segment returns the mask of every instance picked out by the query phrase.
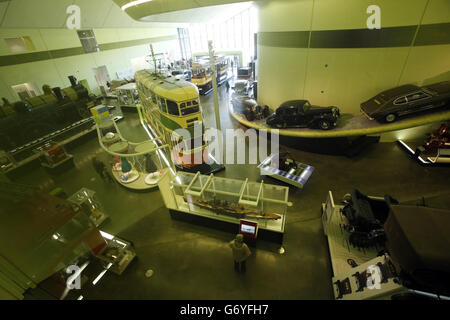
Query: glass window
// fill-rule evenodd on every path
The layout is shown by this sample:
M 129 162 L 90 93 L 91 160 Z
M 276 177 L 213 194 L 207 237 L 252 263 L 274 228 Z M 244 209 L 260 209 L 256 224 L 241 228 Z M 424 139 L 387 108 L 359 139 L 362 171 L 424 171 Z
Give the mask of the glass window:
M 157 100 L 156 96 L 153 92 L 149 92 L 151 93 L 151 98 L 153 103 L 156 104 L 157 104 Z
M 198 105 L 198 101 L 194 100 L 195 101 L 189 101 L 185 103 L 181 103 L 180 105 L 181 113 L 183 116 L 199 112 L 200 110 L 199 106 Z
M 395 106 L 396 105 L 398 105 L 406 103 L 407 101 L 405 96 L 398 98 L 394 101 Z
M 306 112 L 311 108 L 311 106 L 309 102 L 305 102 L 303 106 L 303 111 Z
M 429 96 L 426 93 L 422 92 L 416 92 L 416 93 L 408 95 L 406 97 L 408 101 L 409 102 L 410 102 L 426 98 Z
M 167 111 L 169 114 L 179 116 L 179 112 L 178 105 L 177 103 L 167 99 L 166 101 L 167 103 Z
M 159 107 L 162 112 L 167 113 L 166 104 L 165 99 L 163 98 L 158 97 L 157 102 Z

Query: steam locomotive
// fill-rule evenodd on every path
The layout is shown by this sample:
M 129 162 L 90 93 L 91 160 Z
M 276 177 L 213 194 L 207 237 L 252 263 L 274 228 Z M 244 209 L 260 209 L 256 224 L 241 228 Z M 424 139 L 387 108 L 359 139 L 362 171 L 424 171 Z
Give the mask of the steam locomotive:
M 17 162 L 32 154 L 32 149 L 49 139 L 56 134 L 62 134 L 70 129 L 71 134 L 93 124 L 92 120 L 90 116 L 89 108 L 101 103 L 101 97 L 89 94 L 88 90 L 81 84 L 77 82 L 76 77 L 68 76 L 72 86 L 63 89 L 56 87 L 52 89 L 48 86 L 44 85 L 43 89 L 44 94 L 40 96 L 30 98 L 11 104 L 4 98 L 4 104 L 0 109 L 0 149 L 8 152 Z M 29 152 L 22 152 L 27 149 Z

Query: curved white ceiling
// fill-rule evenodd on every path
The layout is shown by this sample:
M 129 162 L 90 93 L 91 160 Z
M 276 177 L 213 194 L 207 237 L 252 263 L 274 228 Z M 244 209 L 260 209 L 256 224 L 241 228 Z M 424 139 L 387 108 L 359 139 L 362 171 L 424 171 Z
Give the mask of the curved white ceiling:
M 123 10 L 135 20 L 144 22 L 164 22 L 187 23 L 203 23 L 222 22 L 240 13 L 252 5 L 252 1 L 244 0 L 154 0 L 142 3 L 138 3 Z M 135 0 L 113 0 L 117 5 L 122 7 L 127 4 L 132 4 Z
M 139 22 L 133 19 L 111 0 L 14 0 L 10 1 L 6 0 L 0 0 L 0 28 L 28 28 L 32 29 L 49 28 L 65 28 L 68 15 L 66 12 L 67 7 L 73 4 L 78 5 L 81 10 L 81 28 L 136 28 L 159 27 L 173 27 L 174 24 L 149 23 Z

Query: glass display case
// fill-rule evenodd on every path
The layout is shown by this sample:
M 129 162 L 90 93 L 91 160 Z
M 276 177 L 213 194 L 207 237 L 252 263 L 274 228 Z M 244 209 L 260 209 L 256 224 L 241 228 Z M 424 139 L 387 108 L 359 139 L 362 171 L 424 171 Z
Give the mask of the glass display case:
M 104 212 L 103 206 L 96 196 L 96 192 L 86 188 L 83 188 L 71 196 L 68 200 L 76 204 L 81 207 L 82 207 L 96 227 L 100 226 L 105 220 L 106 220 L 107 216 Z
M 118 103 L 122 110 L 122 111 L 126 111 L 128 110 L 136 112 L 136 106 L 139 102 L 138 90 L 137 89 L 136 83 L 128 83 L 126 84 L 121 86 L 115 89 L 115 92 L 118 98 Z
M 292 205 L 288 200 L 289 187 L 270 185 L 263 182 L 255 182 L 216 177 L 212 174 L 209 176 L 178 171 L 175 177 L 163 179 L 160 183 L 160 187 L 166 206 L 170 209 L 239 225 L 242 219 L 257 222 L 258 228 L 280 233 L 284 233 L 287 207 Z
M 314 171 L 313 167 L 306 164 L 301 163 L 293 159 L 289 159 L 289 153 L 284 152 L 282 153 L 272 154 L 261 163 L 258 167 L 261 171 L 261 175 L 267 175 L 273 178 L 284 182 L 299 188 L 303 188 L 306 183 Z
M 131 243 L 117 237 L 104 232 L 100 231 L 103 237 L 106 241 L 107 245 L 96 257 L 100 259 L 104 266 L 105 270 L 109 270 L 119 275 L 121 275 L 128 265 L 129 265 L 136 255 L 135 251 Z
M 73 160 L 73 155 L 67 154 L 63 146 L 56 143 L 52 141 L 49 141 L 42 146 L 35 149 L 34 152 L 40 155 L 39 158 L 42 166 L 49 169 L 53 169 L 69 161 Z

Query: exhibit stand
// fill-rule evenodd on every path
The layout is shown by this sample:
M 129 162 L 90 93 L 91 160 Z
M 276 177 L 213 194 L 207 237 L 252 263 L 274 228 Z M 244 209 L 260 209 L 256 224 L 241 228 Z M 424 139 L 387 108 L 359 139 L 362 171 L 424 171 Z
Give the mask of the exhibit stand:
M 261 172 L 261 176 L 268 176 L 294 186 L 301 189 L 306 184 L 313 172 L 315 168 L 306 164 L 304 164 L 292 159 L 283 159 L 283 154 L 281 153 L 271 155 L 262 161 L 258 166 Z
M 243 113 L 233 107 L 232 103 L 229 103 L 229 112 L 238 122 L 247 127 L 270 132 L 274 131 L 279 137 L 280 144 L 310 152 L 325 154 L 349 156 L 350 157 L 356 155 L 369 146 L 379 142 L 380 138 L 379 134 L 421 126 L 449 119 L 450 117 L 450 111 L 437 111 L 412 117 L 401 119 L 393 123 L 380 123 L 374 120 L 369 120 L 366 116 L 362 115 L 355 116 L 344 114 L 337 122 L 337 126 L 330 130 L 325 130 L 305 128 L 294 128 L 276 129 L 272 128 L 266 124 L 266 118 L 253 121 L 248 121 Z M 441 162 L 446 161 L 446 155 L 441 158 Z M 435 158 L 429 161 L 439 161 L 439 158 Z
M 420 143 L 405 141 L 400 139 L 397 141 L 403 148 L 414 159 L 424 166 L 448 166 L 450 163 L 450 127 L 448 123 L 443 123 L 437 131 L 430 133 L 427 137 L 427 139 Z
M 338 120 L 336 129 L 326 130 L 303 128 L 295 128 L 277 129 L 280 136 L 286 136 L 302 138 L 332 138 L 358 136 L 373 135 L 391 131 L 401 130 L 450 119 L 450 111 L 445 110 L 443 111 L 437 111 L 402 119 L 392 123 L 380 123 L 374 120 L 370 120 L 364 115 L 353 116 L 349 115 L 344 115 Z M 268 126 L 265 119 L 253 121 L 248 121 L 244 115 L 234 110 L 233 106 L 230 102 L 229 107 L 229 111 L 233 118 L 245 126 L 259 130 L 265 130 L 270 131 L 275 130 Z
M 165 175 L 158 183 L 166 206 L 174 219 L 178 219 L 215 228 L 224 231 L 234 233 L 247 233 L 239 228 L 243 220 L 255 223 L 258 230 L 258 239 L 269 241 L 282 244 L 284 232 L 287 207 L 293 205 L 288 200 L 289 187 L 254 182 L 216 177 L 212 174 L 208 176 L 183 172 L 177 172 L 176 176 L 169 174 Z
M 109 217 L 105 214 L 103 206 L 98 199 L 95 191 L 86 188 L 82 188 L 67 199 L 71 202 L 81 207 L 82 207 L 96 227 L 98 227 Z
M 112 176 L 118 183 L 128 189 L 136 191 L 145 191 L 157 188 L 159 179 L 167 172 L 168 166 L 162 157 L 161 151 L 169 148 L 168 145 L 158 146 L 156 142 L 160 137 L 137 143 L 126 140 L 121 134 L 119 129 L 113 119 L 108 119 L 97 124 L 98 139 L 101 147 L 111 156 L 110 165 Z
M 139 103 L 139 99 L 138 94 L 136 83 L 128 83 L 119 87 L 114 90 L 118 98 L 118 105 L 124 113 L 125 112 L 132 112 L 136 113 L 137 111 L 136 105 Z
M 336 204 L 331 191 L 329 191 L 326 201 L 322 206 L 322 219 L 324 231 L 327 238 L 333 274 L 332 279 L 332 283 L 335 299 L 344 300 L 379 299 L 388 298 L 395 294 L 399 294 L 407 290 L 400 284 L 394 275 L 384 278 L 378 289 L 374 287 L 368 287 L 366 272 L 374 266 L 384 268 L 391 263 L 388 255 L 378 256 L 378 254 L 381 249 L 376 247 L 364 248 L 358 248 L 353 246 L 349 241 L 349 233 L 345 227 L 348 223 L 347 219 L 342 213 L 343 205 Z M 377 200 L 383 200 L 383 198 L 373 197 L 368 197 Z

